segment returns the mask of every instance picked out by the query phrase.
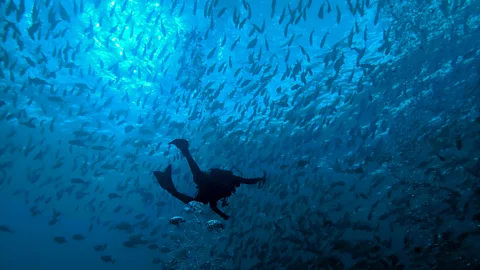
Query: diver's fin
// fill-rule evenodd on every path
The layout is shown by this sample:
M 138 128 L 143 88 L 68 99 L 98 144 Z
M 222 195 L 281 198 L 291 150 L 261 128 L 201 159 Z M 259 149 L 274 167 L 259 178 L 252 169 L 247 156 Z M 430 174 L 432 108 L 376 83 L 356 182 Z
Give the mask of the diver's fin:
M 187 204 L 195 199 L 191 197 L 182 193 L 178 192 L 174 186 L 171 175 L 171 165 L 168 165 L 168 166 L 164 172 L 156 171 L 153 172 L 154 175 L 161 187 L 164 189 L 176 198 L 180 200 L 186 204 Z
M 162 188 L 166 190 L 170 193 L 174 193 L 178 191 L 176 189 L 174 186 L 171 175 L 172 175 L 171 170 L 171 165 L 168 165 L 168 166 L 164 172 L 158 171 L 154 171 L 153 173 L 158 182 Z
M 180 150 L 187 160 L 190 168 L 193 175 L 194 181 L 197 185 L 201 185 L 203 183 L 200 183 L 202 176 L 202 172 L 198 165 L 195 161 L 191 155 L 189 151 L 189 143 L 187 140 L 183 139 L 176 139 L 168 143 L 174 145 Z
M 168 144 L 172 144 L 176 146 L 182 153 L 186 153 L 189 152 L 189 142 L 187 140 L 183 139 L 176 139 L 172 141 Z

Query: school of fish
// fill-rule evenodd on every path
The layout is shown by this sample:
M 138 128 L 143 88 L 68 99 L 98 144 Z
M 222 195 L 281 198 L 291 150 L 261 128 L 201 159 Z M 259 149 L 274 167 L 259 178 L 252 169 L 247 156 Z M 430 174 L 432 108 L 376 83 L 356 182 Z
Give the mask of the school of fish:
M 129 0 L 0 0 L 0 175 L 0 269 L 428 269 L 480 269 L 480 205 L 480 1 L 470 0 Z M 178 150 L 167 143 L 177 137 L 190 140 L 191 151 L 201 168 L 221 168 L 249 178 L 267 171 L 268 179 L 263 187 L 241 187 L 225 206 L 231 219 L 223 221 L 199 204 L 183 205 L 160 188 L 151 174 L 172 164 L 174 184 L 183 192 L 192 194 L 195 189 L 187 163 Z

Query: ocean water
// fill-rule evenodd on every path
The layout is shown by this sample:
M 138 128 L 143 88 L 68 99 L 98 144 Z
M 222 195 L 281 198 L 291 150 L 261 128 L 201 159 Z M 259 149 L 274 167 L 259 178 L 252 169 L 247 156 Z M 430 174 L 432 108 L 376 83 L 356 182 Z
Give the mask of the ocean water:
M 0 269 L 343 269 L 480 269 L 478 255 L 480 235 L 480 1 L 474 0 L 297 0 L 293 1 L 211 0 L 104 1 L 0 0 L 0 197 Z M 153 176 L 153 171 L 163 171 L 171 163 L 174 186 L 192 198 L 197 192 L 187 161 L 179 150 L 168 143 L 177 138 L 189 140 L 191 153 L 201 169 L 220 168 L 251 179 L 266 173 L 265 185 L 241 185 L 220 210 L 231 217 L 226 221 L 202 203 L 184 204 L 162 189 Z

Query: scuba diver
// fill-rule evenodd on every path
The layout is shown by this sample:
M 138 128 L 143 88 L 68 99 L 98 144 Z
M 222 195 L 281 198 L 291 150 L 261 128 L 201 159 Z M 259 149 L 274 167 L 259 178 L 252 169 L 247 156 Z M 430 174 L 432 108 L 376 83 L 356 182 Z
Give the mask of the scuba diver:
M 169 164 L 164 172 L 158 171 L 152 172 L 160 185 L 160 186 L 176 198 L 187 204 L 192 201 L 196 201 L 205 204 L 209 203 L 212 210 L 226 220 L 230 217 L 222 212 L 217 206 L 217 201 L 222 200 L 222 206 L 228 205 L 226 199 L 236 192 L 236 188 L 243 184 L 259 184 L 259 187 L 265 183 L 266 179 L 266 175 L 265 170 L 263 177 L 257 178 L 245 178 L 234 175 L 232 171 L 217 169 L 210 169 L 209 172 L 203 172 L 196 163 L 190 153 L 189 148 L 189 141 L 182 139 L 176 139 L 169 143 L 169 145 L 174 145 L 180 150 L 187 160 L 191 171 L 193 175 L 193 180 L 197 186 L 198 191 L 195 197 L 188 196 L 177 191 L 172 181 L 171 168 Z

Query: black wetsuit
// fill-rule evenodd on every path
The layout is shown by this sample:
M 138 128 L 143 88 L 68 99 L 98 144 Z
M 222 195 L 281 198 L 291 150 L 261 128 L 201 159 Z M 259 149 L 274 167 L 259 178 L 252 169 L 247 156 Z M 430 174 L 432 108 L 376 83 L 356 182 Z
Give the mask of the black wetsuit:
M 245 178 L 236 176 L 230 171 L 215 169 L 210 169 L 209 173 L 201 171 L 188 150 L 189 142 L 182 139 L 177 139 L 169 143 L 178 147 L 187 160 L 192 173 L 194 182 L 197 186 L 198 191 L 195 197 L 191 197 L 181 193 L 176 190 L 171 179 L 171 166 L 170 164 L 164 172 L 157 171 L 153 172 L 160 185 L 171 194 L 178 199 L 187 204 L 192 201 L 197 201 L 205 204 L 209 203 L 212 210 L 226 220 L 230 217 L 218 209 L 217 204 L 218 200 L 224 200 L 235 193 L 237 187 L 238 187 L 242 184 L 263 184 L 266 179 L 265 171 L 263 177 L 257 178 Z

